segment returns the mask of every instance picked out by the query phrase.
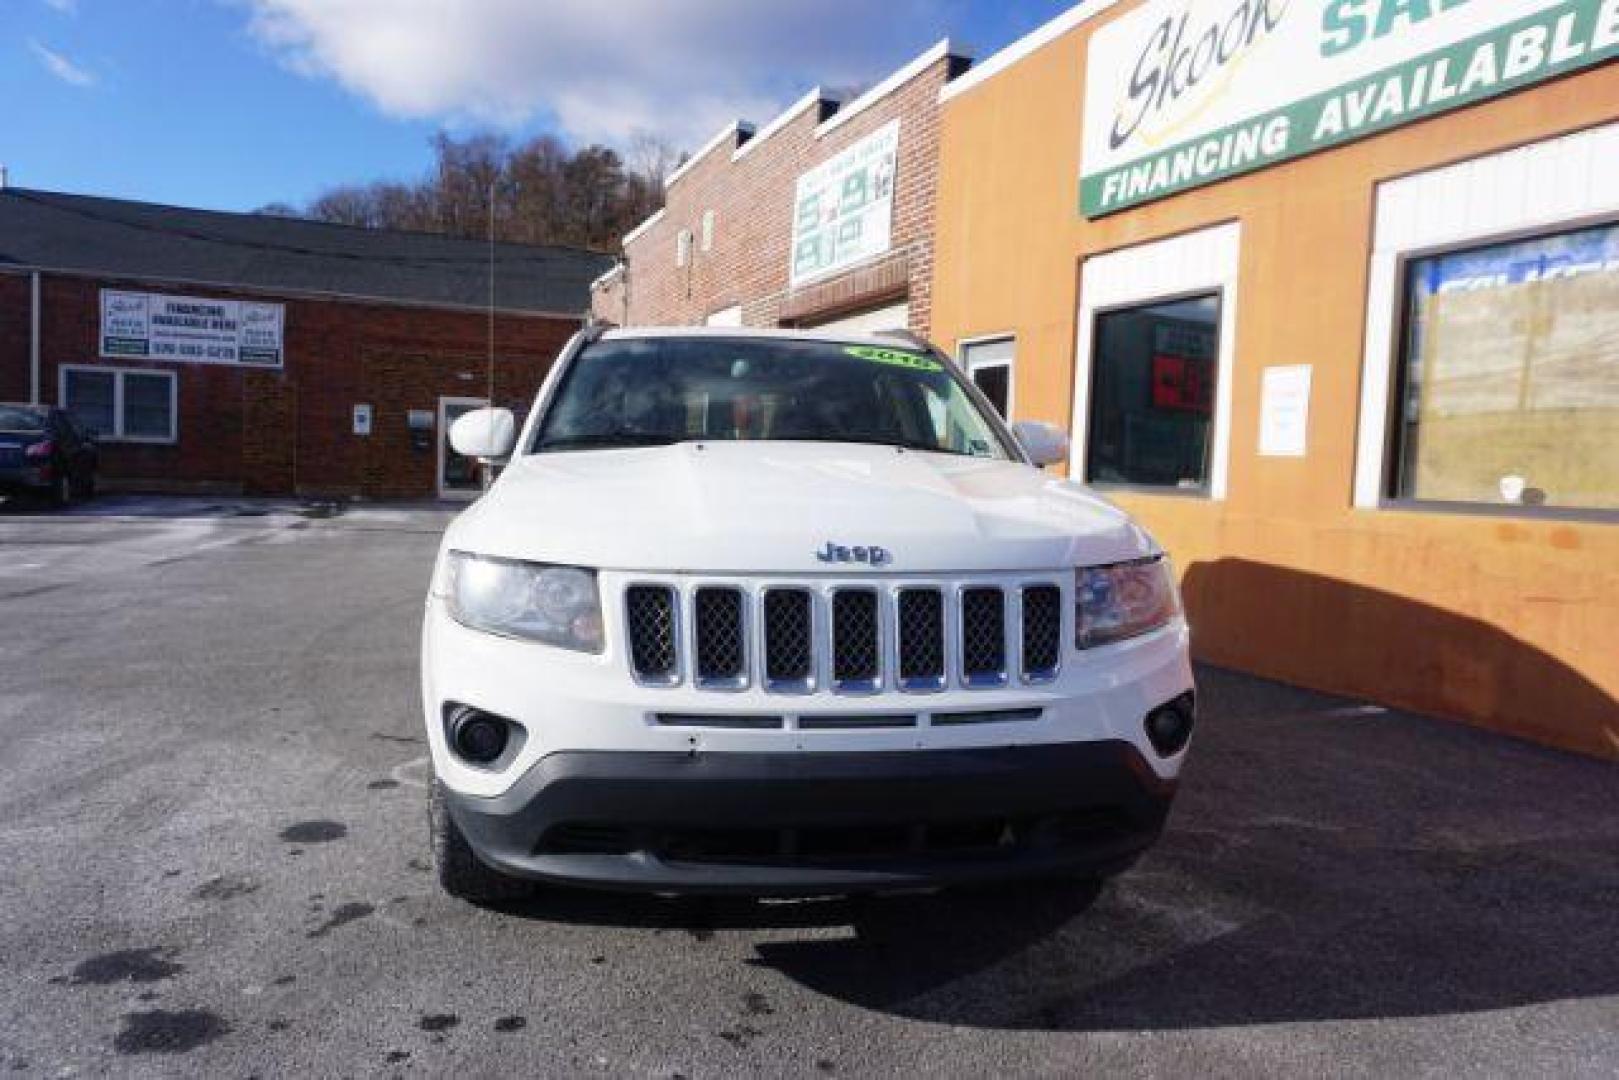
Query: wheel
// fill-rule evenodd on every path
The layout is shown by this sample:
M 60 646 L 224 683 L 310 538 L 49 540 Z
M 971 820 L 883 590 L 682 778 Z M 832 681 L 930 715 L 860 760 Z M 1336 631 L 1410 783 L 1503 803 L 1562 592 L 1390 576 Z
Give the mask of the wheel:
M 434 868 L 440 886 L 450 895 L 473 902 L 501 901 L 527 897 L 534 891 L 530 883 L 503 874 L 489 867 L 479 859 L 450 815 L 442 783 L 435 778 L 429 788 L 428 813 Z

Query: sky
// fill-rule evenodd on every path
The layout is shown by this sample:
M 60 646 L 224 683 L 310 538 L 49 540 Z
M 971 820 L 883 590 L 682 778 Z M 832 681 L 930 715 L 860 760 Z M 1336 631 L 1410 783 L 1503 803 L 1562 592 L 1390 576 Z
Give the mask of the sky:
M 417 179 L 431 164 L 430 135 L 492 129 L 516 139 L 552 132 L 571 145 L 602 143 L 623 148 L 641 132 L 659 136 L 679 148 L 694 150 L 732 118 L 764 123 L 811 88 L 870 85 L 947 36 L 981 60 L 1073 5 L 1073 0 L 0 0 L 0 157 L 14 185 L 228 210 L 251 210 L 275 201 L 299 205 L 339 183 Z

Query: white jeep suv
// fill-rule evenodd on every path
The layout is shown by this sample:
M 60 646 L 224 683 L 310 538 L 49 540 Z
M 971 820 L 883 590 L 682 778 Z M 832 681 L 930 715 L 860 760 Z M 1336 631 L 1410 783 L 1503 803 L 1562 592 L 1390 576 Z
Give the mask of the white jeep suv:
M 914 337 L 685 329 L 581 332 L 561 354 L 520 434 L 510 411 L 484 409 L 457 420 L 450 435 L 457 452 L 505 465 L 496 482 L 447 530 L 426 604 L 421 685 L 434 772 L 429 809 L 438 877 L 453 895 L 496 900 L 533 881 L 650 891 L 804 894 L 902 890 L 1021 876 L 1101 876 L 1124 869 L 1160 834 L 1193 725 L 1194 699 L 1186 628 L 1168 560 L 1143 529 L 1086 488 L 1039 471 L 1066 456 L 1066 436 L 1046 424 L 1006 425 L 948 359 Z

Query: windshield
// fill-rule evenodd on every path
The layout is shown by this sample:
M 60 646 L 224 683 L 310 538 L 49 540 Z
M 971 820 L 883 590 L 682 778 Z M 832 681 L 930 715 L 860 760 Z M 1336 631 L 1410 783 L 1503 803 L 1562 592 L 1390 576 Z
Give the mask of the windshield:
M 42 432 L 46 430 L 47 412 L 43 409 L 26 406 L 0 404 L 0 431 L 11 432 Z
M 531 450 L 536 453 L 702 441 L 802 441 L 866 443 L 1001 460 L 1011 457 L 996 429 L 944 363 L 916 350 L 811 341 L 705 338 L 605 340 L 589 346 L 573 361 L 547 413 Z

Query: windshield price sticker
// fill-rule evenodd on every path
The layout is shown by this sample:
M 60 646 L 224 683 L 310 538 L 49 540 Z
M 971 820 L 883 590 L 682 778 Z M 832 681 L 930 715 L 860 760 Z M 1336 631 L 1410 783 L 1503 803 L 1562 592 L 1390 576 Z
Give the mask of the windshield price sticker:
M 862 346 L 845 347 L 845 353 L 859 359 L 931 373 L 938 373 L 944 370 L 943 365 L 933 359 L 913 353 L 883 348 Z

